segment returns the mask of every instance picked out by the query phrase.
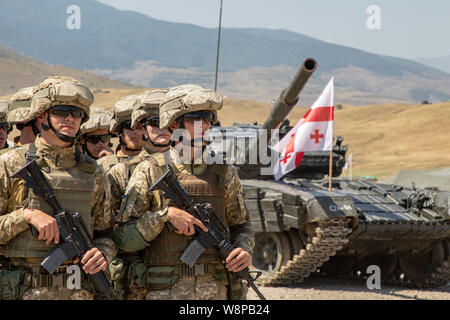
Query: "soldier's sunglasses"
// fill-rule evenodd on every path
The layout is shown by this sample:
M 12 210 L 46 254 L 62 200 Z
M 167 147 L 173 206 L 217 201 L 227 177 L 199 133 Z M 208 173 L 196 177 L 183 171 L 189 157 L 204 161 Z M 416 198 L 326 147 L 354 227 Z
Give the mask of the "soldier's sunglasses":
M 208 111 L 196 111 L 198 112 L 193 112 L 185 114 L 183 117 L 184 120 L 191 122 L 198 121 L 199 119 L 203 119 L 204 121 L 208 123 L 212 122 L 214 115 L 212 112 Z
M 66 118 L 71 114 L 73 118 L 80 118 L 84 116 L 85 115 L 84 111 L 77 107 L 71 106 L 66 106 L 60 105 L 62 106 L 56 106 L 49 109 L 50 114 L 65 118 Z
M 0 129 L 2 129 L 6 131 L 8 131 L 10 128 L 10 124 L 6 122 L 2 122 L 4 123 L 0 123 Z
M 159 117 L 153 117 L 155 118 L 146 119 L 144 122 L 146 126 L 156 127 L 159 128 L 160 122 L 160 121 Z
M 105 135 L 86 135 L 85 137 L 86 141 L 92 143 L 92 144 L 96 144 L 100 141 L 101 141 L 105 144 L 109 142 L 111 138 L 111 135 L 107 134 L 103 134 Z

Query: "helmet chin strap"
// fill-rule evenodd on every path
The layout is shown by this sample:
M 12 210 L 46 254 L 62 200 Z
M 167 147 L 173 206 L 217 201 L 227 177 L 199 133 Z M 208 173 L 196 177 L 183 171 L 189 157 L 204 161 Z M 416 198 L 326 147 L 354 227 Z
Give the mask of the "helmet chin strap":
M 124 148 L 127 151 L 132 152 L 141 151 L 142 149 L 143 148 L 139 149 L 133 149 L 128 147 L 123 140 L 122 137 L 123 134 L 120 134 L 119 137 L 120 146 Z
M 95 160 L 98 160 L 99 158 L 93 156 L 88 149 L 86 145 L 87 141 L 86 143 L 86 140 L 84 144 L 82 144 L 83 153 L 84 152 L 89 156 Z
M 32 130 L 35 136 L 36 136 L 40 133 L 36 125 L 36 121 L 34 118 L 32 121 L 31 119 L 31 124 Z
M 47 126 L 46 124 L 42 123 L 42 129 L 45 131 L 49 130 L 49 129 L 53 131 L 58 138 L 63 141 L 69 143 L 71 143 L 71 147 L 77 138 L 80 132 L 80 130 L 79 129 L 75 137 L 72 137 L 61 133 L 56 130 L 53 126 L 51 122 L 49 117 L 47 115 L 47 121 L 49 125 Z
M 187 140 L 185 141 L 182 136 L 179 137 L 179 142 L 180 142 L 187 146 L 190 145 L 191 147 L 195 147 L 195 143 L 203 142 L 207 142 L 205 146 L 202 146 L 202 150 L 204 150 L 205 149 L 207 145 L 211 144 L 213 142 L 210 140 L 205 140 L 203 137 L 191 139 L 192 140 Z M 179 123 L 179 128 L 181 129 L 185 129 L 183 118 Z M 170 133 L 172 134 L 174 132 L 169 128 Z

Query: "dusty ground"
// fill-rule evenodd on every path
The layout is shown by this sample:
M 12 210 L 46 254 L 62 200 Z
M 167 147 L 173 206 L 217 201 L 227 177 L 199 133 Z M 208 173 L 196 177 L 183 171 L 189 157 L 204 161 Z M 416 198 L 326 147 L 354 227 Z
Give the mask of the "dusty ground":
M 414 289 L 382 285 L 380 289 L 369 290 L 364 280 L 325 279 L 306 279 L 303 283 L 295 287 L 259 287 L 264 296 L 269 300 L 406 300 L 450 300 L 450 283 L 444 286 L 434 289 Z M 249 289 L 248 300 L 257 300 L 259 299 L 252 289 Z

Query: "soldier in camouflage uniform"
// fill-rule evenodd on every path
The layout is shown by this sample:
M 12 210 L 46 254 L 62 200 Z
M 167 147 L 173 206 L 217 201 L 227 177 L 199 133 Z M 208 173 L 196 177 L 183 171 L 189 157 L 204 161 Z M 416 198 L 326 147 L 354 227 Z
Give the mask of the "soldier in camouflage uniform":
M 93 100 L 93 95 L 87 87 L 72 78 L 64 77 L 50 77 L 42 82 L 37 89 L 31 103 L 30 118 L 36 117 L 38 125 L 42 129 L 35 142 L 12 150 L 0 157 L 0 288 L 0 299 L 92 299 L 94 294 L 85 289 L 70 290 L 66 285 L 68 265 L 81 262 L 84 273 L 93 274 L 106 269 L 107 264 L 116 255 L 117 247 L 111 239 L 98 237 L 99 232 L 108 231 L 113 227 L 113 217 L 109 206 L 110 196 L 109 184 L 105 173 L 93 160 L 79 152 L 74 143 L 78 135 L 81 123 L 89 118 L 89 107 Z M 36 195 L 32 189 L 25 186 L 24 181 L 20 178 L 12 178 L 12 175 L 27 163 L 27 158 L 36 157 L 40 167 L 54 190 L 56 197 L 64 209 L 80 213 L 94 239 L 95 247 L 88 251 L 81 260 L 67 261 L 52 276 L 40 267 L 41 262 L 53 251 L 60 238 L 56 221 L 50 214 L 52 210 L 43 197 Z M 33 225 L 39 234 L 38 238 L 32 235 L 29 226 Z
M 251 264 L 251 256 L 254 244 L 254 234 L 250 228 L 249 215 L 244 203 L 243 192 L 236 169 L 230 165 L 207 165 L 198 161 L 191 149 L 191 156 L 188 163 L 177 163 L 185 169 L 177 174 L 179 181 L 191 196 L 201 201 L 213 204 L 222 220 L 229 227 L 231 240 L 236 248 L 222 264 L 217 248 L 208 249 L 200 256 L 192 269 L 180 261 L 180 256 L 192 240 L 195 224 L 206 231 L 205 225 L 185 211 L 172 206 L 161 206 L 164 200 L 159 191 L 152 192 L 148 190 L 162 171 L 154 165 L 155 161 L 147 160 L 137 166 L 126 190 L 125 198 L 121 206 L 120 217 L 123 221 L 129 221 L 116 230 L 115 238 L 120 250 L 131 251 L 146 246 L 143 262 L 130 267 L 128 286 L 142 289 L 140 298 L 151 299 L 245 299 L 245 293 L 241 282 L 233 279 L 230 272 L 238 272 Z M 183 138 L 182 143 L 192 149 L 199 146 L 202 151 L 206 144 L 203 139 L 213 122 L 217 121 L 217 110 L 222 107 L 222 98 L 213 91 L 190 85 L 171 88 L 160 106 L 160 129 L 168 128 L 173 132 L 180 128 L 186 129 L 192 139 Z M 194 134 L 195 121 L 200 125 L 201 129 L 197 138 Z M 170 232 L 166 226 L 167 221 L 173 225 L 177 231 Z
M 113 135 L 117 135 L 119 138 L 119 143 L 115 154 L 106 156 L 98 160 L 98 162 L 107 173 L 115 165 L 118 163 L 124 163 L 129 161 L 133 157 L 137 155 L 141 152 L 144 142 L 143 129 L 141 125 L 136 128 L 131 128 L 131 116 L 134 104 L 136 103 L 139 97 L 138 95 L 132 95 L 121 98 L 115 105 L 113 111 L 114 116 L 111 122 L 110 131 Z
M 12 130 L 10 123 L 7 122 L 7 114 L 9 103 L 8 101 L 4 100 L 0 100 L 0 150 L 4 150 L 10 148 L 11 146 L 9 142 L 7 141 L 7 137 L 8 133 Z
M 116 216 L 119 211 L 122 196 L 124 195 L 127 184 L 134 170 L 138 164 L 153 155 L 158 159 L 161 164 L 164 164 L 164 156 L 161 154 L 169 149 L 171 140 L 171 133 L 167 130 L 159 130 L 159 105 L 168 90 L 151 90 L 141 95 L 137 100 L 134 105 L 132 113 L 131 128 L 134 129 L 140 127 L 144 128 L 145 143 L 142 150 L 137 156 L 133 157 L 130 161 L 116 164 L 108 171 L 108 177 L 111 187 L 112 201 L 112 207 Z
M 32 98 L 37 87 L 28 87 L 20 90 L 10 99 L 9 104 L 8 110 L 7 121 L 12 125 L 16 125 L 16 127 L 20 132 L 20 136 L 14 138 L 14 146 L 17 147 L 22 146 L 29 143 L 33 143 L 35 141 L 36 135 L 40 132 L 36 125 L 36 119 L 29 117 L 31 105 Z
M 103 108 L 97 108 L 99 107 L 90 109 L 91 114 L 90 119 L 82 125 L 80 130 L 81 134 L 79 141 L 82 151 L 92 158 L 97 160 L 104 156 L 113 155 L 113 151 L 109 145 L 111 139 L 111 135 L 109 129 L 113 116 L 111 112 Z
M 118 221 L 121 219 L 117 216 L 119 212 L 121 201 L 124 195 L 127 184 L 135 168 L 143 161 L 148 159 L 152 156 L 158 161 L 160 165 L 164 165 L 165 160 L 163 153 L 169 151 L 171 140 L 171 133 L 168 129 L 163 130 L 159 129 L 159 105 L 168 90 L 150 90 L 141 95 L 133 107 L 132 115 L 131 128 L 134 129 L 141 125 L 144 129 L 145 141 L 143 149 L 138 155 L 132 158 L 129 162 L 119 163 L 113 166 L 108 173 L 108 177 L 111 187 L 112 201 L 111 205 Z M 119 252 L 118 256 L 108 265 L 108 271 L 116 289 L 125 290 L 126 273 L 129 266 L 137 261 L 141 261 L 143 252 L 135 251 L 137 252 Z M 126 295 L 126 299 L 135 299 L 141 296 L 140 291 L 136 292 L 133 290 Z

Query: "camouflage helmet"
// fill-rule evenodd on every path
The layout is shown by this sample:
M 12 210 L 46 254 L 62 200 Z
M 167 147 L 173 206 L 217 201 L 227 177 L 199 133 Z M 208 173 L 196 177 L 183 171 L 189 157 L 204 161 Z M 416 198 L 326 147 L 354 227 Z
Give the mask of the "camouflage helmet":
M 31 103 L 34 93 L 37 89 L 37 87 L 27 87 L 23 88 L 13 95 L 9 102 L 8 113 L 7 118 L 8 122 L 13 123 L 11 124 L 25 123 L 33 119 L 29 117 L 31 107 Z
M 120 124 L 126 122 L 131 121 L 131 117 L 133 109 L 133 107 L 139 99 L 140 95 L 129 95 L 122 98 L 118 100 L 114 106 L 112 111 L 114 115 L 110 125 L 110 132 L 114 134 L 117 130 Z
M 12 129 L 12 128 L 11 124 L 7 122 L 7 115 L 9 103 L 9 101 L 5 100 L 0 100 L 0 123 L 8 123 L 8 127 L 7 130 L 9 133 Z
M 0 100 L 0 123 L 8 122 L 7 121 L 7 114 L 9 103 L 9 101 L 5 100 Z
M 80 133 L 81 135 L 103 129 L 109 130 L 110 125 L 113 115 L 111 111 L 107 109 L 99 107 L 93 107 L 90 111 L 90 116 L 89 120 L 82 125 L 80 129 Z
M 159 106 L 168 91 L 163 89 L 158 90 L 152 90 L 148 91 L 141 95 L 139 100 L 135 104 L 132 111 L 131 128 L 136 129 L 138 125 L 142 120 L 153 117 L 159 117 Z
M 167 129 L 172 123 L 174 121 L 181 116 L 188 113 L 205 110 L 212 111 L 214 115 L 213 123 L 217 122 L 217 110 L 221 109 L 223 105 L 222 97 L 214 91 L 209 89 L 205 89 L 199 86 L 187 84 L 189 85 L 183 85 L 171 88 L 166 95 L 160 106 L 160 129 Z
M 90 115 L 89 106 L 93 103 L 94 97 L 90 89 L 86 86 L 73 78 L 67 77 L 58 77 L 52 76 L 40 83 L 35 92 L 31 103 L 30 118 L 35 118 L 52 107 L 60 105 L 68 105 L 78 107 L 84 111 L 86 115 L 82 121 L 87 121 Z

